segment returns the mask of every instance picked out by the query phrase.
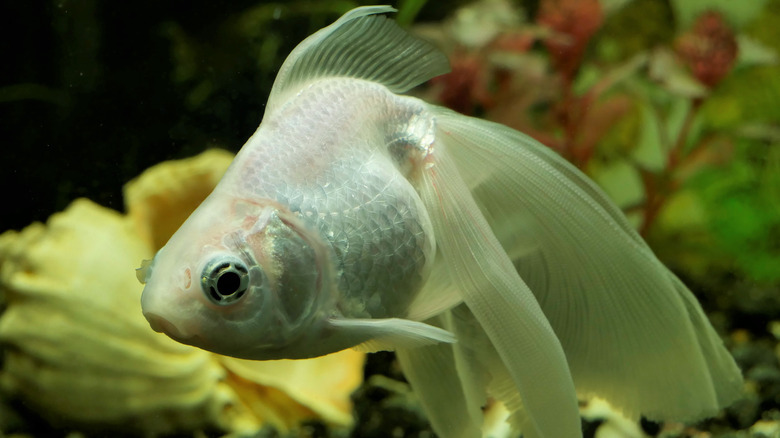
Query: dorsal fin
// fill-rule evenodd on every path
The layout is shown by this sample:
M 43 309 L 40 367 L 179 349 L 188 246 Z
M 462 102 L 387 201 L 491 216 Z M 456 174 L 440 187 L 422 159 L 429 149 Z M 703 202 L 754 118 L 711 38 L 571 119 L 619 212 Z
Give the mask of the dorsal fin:
M 397 26 L 395 22 L 379 14 L 394 12 L 394 8 L 387 6 L 366 6 L 351 10 L 334 23 L 308 37 L 295 48 L 287 58 L 280 69 L 269 97 L 266 112 L 271 113 L 307 84 L 317 79 L 327 77 L 349 77 L 381 83 L 395 93 L 401 93 L 431 78 L 449 72 L 449 64 L 445 55 L 430 44 L 414 37 Z

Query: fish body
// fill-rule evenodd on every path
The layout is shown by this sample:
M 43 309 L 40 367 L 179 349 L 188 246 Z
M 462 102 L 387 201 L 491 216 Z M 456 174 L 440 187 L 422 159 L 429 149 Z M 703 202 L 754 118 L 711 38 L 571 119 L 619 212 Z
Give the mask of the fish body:
M 484 407 L 490 398 L 504 403 L 511 413 L 510 422 L 529 437 L 580 437 L 578 398 L 602 397 L 632 418 L 692 420 L 711 415 L 740 396 L 741 374 L 690 291 L 659 261 L 610 200 L 591 180 L 549 149 L 505 126 L 463 116 L 400 93 L 448 70 L 447 59 L 433 47 L 412 37 L 381 15 L 393 10 L 387 6 L 359 7 L 305 40 L 292 52 L 278 73 L 261 125 L 243 147 L 214 191 L 137 275 L 146 285 L 142 297 L 143 310 L 152 327 L 182 342 L 227 355 L 256 360 L 310 358 L 349 348 L 371 351 L 393 349 L 439 436 L 449 437 L 480 436 Z
M 313 232 L 318 244 L 327 256 L 337 284 L 328 286 L 337 290 L 339 309 L 348 317 L 383 318 L 402 315 L 423 283 L 434 258 L 435 244 L 432 226 L 426 210 L 413 185 L 414 175 L 424 160 L 433 134 L 432 118 L 425 115 L 421 105 L 391 93 L 385 88 L 364 80 L 323 79 L 312 84 L 279 110 L 257 134 L 257 142 L 250 140 L 249 145 L 236 159 L 237 166 L 226 175 L 223 184 L 233 190 L 230 197 L 249 196 L 274 203 L 286 216 L 294 216 L 302 227 Z
M 404 315 L 428 276 L 435 256 L 435 242 L 431 222 L 413 183 L 419 176 L 433 138 L 432 118 L 418 100 L 392 94 L 388 89 L 370 81 L 325 78 L 313 82 L 267 119 L 244 147 L 208 199 L 190 217 L 155 258 L 153 271 L 180 272 L 159 281 L 176 280 L 180 284 L 159 284 L 157 277 L 150 278 L 143 299 L 144 311 L 155 329 L 167 332 L 180 341 L 230 355 L 252 359 L 304 358 L 318 356 L 360 344 L 385 329 L 375 321 Z M 202 279 L 211 277 L 215 267 L 232 261 L 247 273 L 248 291 L 238 310 L 231 309 L 229 323 L 208 313 L 209 309 L 223 310 L 230 298 L 221 299 L 217 290 L 204 294 Z M 448 333 L 419 325 L 444 341 L 452 338 Z M 207 333 L 230 333 L 215 343 L 207 341 Z M 243 325 L 265 321 L 264 326 L 250 332 Z M 347 325 L 360 319 L 365 325 Z M 154 293 L 158 290 L 179 293 Z M 234 273 L 226 271 L 226 280 Z

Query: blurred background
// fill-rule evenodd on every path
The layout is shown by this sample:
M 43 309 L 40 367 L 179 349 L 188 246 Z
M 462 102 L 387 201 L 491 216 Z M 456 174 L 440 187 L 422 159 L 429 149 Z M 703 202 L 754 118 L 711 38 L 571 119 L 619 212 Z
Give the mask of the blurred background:
M 442 48 L 450 58 L 453 71 L 415 90 L 414 94 L 467 114 L 505 123 L 537 138 L 593 177 L 621 207 L 663 261 L 692 288 L 748 378 L 747 398 L 715 420 L 670 432 L 671 436 L 760 436 L 765 425 L 768 436 L 780 436 L 780 373 L 777 342 L 780 337 L 780 66 L 780 0 L 516 0 L 446 1 L 402 0 L 396 3 L 398 22 Z M 114 2 L 102 0 L 35 0 L 0 2 L 0 139 L 0 161 L 6 166 L 0 177 L 9 193 L 0 217 L 0 231 L 18 230 L 66 208 L 76 198 L 85 197 L 114 210 L 123 211 L 122 186 L 154 163 L 193 156 L 215 146 L 235 153 L 258 126 L 275 74 L 287 54 L 304 38 L 364 1 L 220 1 Z M 384 375 L 403 382 L 390 354 L 370 356 L 366 376 Z M 362 389 L 382 401 L 392 390 L 382 390 Z M 659 432 L 662 426 L 650 424 L 643 433 Z

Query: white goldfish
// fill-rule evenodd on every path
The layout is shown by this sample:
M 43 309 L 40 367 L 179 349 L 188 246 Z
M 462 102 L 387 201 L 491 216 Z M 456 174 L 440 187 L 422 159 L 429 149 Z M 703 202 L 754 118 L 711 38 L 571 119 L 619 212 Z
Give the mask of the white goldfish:
M 366 350 L 395 349 L 408 378 L 421 399 L 436 432 L 443 437 L 479 437 L 483 406 L 490 397 L 505 403 L 525 437 L 581 437 L 577 399 L 599 396 L 633 418 L 693 420 L 711 415 L 740 396 L 741 374 L 690 291 L 659 261 L 603 191 L 563 159 L 525 135 L 504 126 L 460 115 L 400 93 L 449 70 L 445 56 L 429 45 L 412 37 L 381 15 L 393 11 L 389 6 L 359 7 L 303 41 L 284 62 L 271 92 L 263 122 L 239 153 L 218 186 L 151 261 L 138 270 L 144 283 L 143 310 L 152 327 L 179 341 L 222 354 L 255 360 L 313 357 L 352 347 Z

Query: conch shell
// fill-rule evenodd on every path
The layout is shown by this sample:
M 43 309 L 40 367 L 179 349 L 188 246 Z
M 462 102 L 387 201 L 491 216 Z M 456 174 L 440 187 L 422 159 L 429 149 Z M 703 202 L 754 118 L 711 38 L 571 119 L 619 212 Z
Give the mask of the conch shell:
M 0 339 L 5 357 L 0 376 L 0 396 L 22 400 L 54 427 L 131 432 L 144 435 L 207 430 L 230 432 L 253 432 L 268 423 L 285 432 L 308 419 L 317 419 L 336 427 L 352 427 L 350 394 L 362 381 L 363 354 L 351 350 L 316 359 L 296 361 L 250 362 L 220 356 L 174 342 L 150 329 L 140 310 L 141 287 L 133 270 L 143 258 L 148 260 L 213 188 L 232 159 L 232 154 L 214 149 L 191 159 L 163 163 L 154 167 L 126 186 L 127 217 L 83 198 L 75 201 L 63 212 L 53 215 L 45 225 L 36 222 L 20 232 L 10 231 L 0 235 L 0 303 L 5 302 L 6 310 L 0 317 Z

